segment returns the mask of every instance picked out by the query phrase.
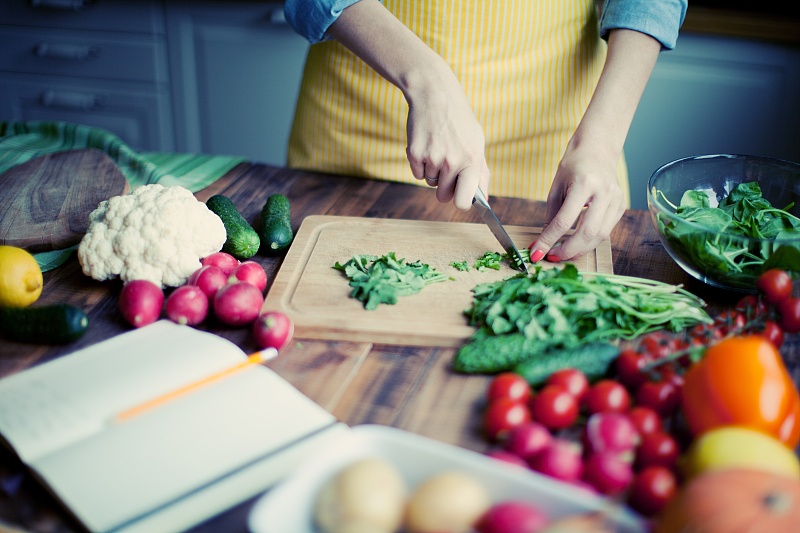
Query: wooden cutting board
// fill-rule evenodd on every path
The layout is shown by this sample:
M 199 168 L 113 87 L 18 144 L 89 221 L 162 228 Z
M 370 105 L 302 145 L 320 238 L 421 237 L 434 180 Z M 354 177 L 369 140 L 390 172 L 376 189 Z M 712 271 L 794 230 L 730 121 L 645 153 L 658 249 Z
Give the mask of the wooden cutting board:
M 16 246 L 32 252 L 41 252 L 66 248 L 79 243 L 89 225 L 88 216 L 102 200 L 125 193 L 128 189 L 127 181 L 113 160 L 101 151 L 93 149 L 82 149 L 53 153 L 38 157 L 16 166 L 0 175 L 0 244 Z
M 499 271 L 491 270 L 462 272 L 451 266 L 452 262 L 466 261 L 470 266 L 487 251 L 504 252 L 485 224 L 328 216 L 309 216 L 304 220 L 270 288 L 263 309 L 282 311 L 294 321 L 296 337 L 301 338 L 407 345 L 453 347 L 460 346 L 474 331 L 462 312 L 472 304 L 472 288 L 481 283 L 497 281 L 516 274 L 509 266 L 503 265 Z M 381 256 L 391 252 L 409 262 L 419 260 L 454 279 L 429 285 L 417 294 L 401 297 L 396 305 L 381 305 L 375 310 L 365 310 L 361 302 L 349 297 L 351 289 L 344 274 L 332 266 L 337 262 L 344 263 L 355 255 L 369 254 Z M 581 271 L 613 272 L 610 243 L 606 241 L 594 251 L 574 262 Z M 507 231 L 519 248 L 527 247 L 540 232 L 542 228 L 506 226 Z M 541 265 L 548 267 L 554 265 L 542 260 Z

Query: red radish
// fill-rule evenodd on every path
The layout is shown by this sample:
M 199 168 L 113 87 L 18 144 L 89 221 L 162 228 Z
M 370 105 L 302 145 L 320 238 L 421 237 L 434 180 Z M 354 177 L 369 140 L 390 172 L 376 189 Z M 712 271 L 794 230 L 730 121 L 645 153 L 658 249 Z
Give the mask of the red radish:
M 250 283 L 263 292 L 267 284 L 267 275 L 263 267 L 258 263 L 254 261 L 244 261 L 236 267 L 234 269 L 231 273 L 228 282 L 243 281 Z
M 164 294 L 160 286 L 148 280 L 131 280 L 124 284 L 119 299 L 119 309 L 124 319 L 131 325 L 138 328 L 154 322 L 160 317 L 164 300 Z
M 584 432 L 585 441 L 589 452 L 606 452 L 631 454 L 640 441 L 640 438 L 633 423 L 625 414 L 613 412 L 603 412 L 592 414 L 587 420 Z
M 484 513 L 475 526 L 476 530 L 480 533 L 536 533 L 544 530 L 550 522 L 549 517 L 541 510 L 532 504 L 522 501 L 503 501 L 493 505 Z
M 224 286 L 218 291 L 213 300 L 213 309 L 216 316 L 221 322 L 231 326 L 242 326 L 250 324 L 257 318 L 264 300 L 262 293 L 254 286 L 245 282 L 238 282 Z
M 219 267 L 212 265 L 206 265 L 195 271 L 189 278 L 187 282 L 190 285 L 195 285 L 203 291 L 207 298 L 212 299 L 220 288 L 228 284 L 228 276 Z
M 583 479 L 603 494 L 610 495 L 615 495 L 620 493 L 630 485 L 634 475 L 631 463 L 625 460 L 618 454 L 611 452 L 592 453 L 584 464 Z
M 239 262 L 235 257 L 225 252 L 216 252 L 202 259 L 200 263 L 204 266 L 211 265 L 216 266 L 222 270 L 225 274 L 227 276 L 238 266 Z
M 252 329 L 253 335 L 258 345 L 262 348 L 270 347 L 280 350 L 289 344 L 293 336 L 294 330 L 294 325 L 290 318 L 281 312 L 273 311 L 269 311 L 259 314 L 253 324 Z
M 184 285 L 174 290 L 167 298 L 166 303 L 166 312 L 170 320 L 179 324 L 193 326 L 202 322 L 207 317 L 209 306 L 209 300 L 207 295 L 198 286 L 192 285 Z
M 548 429 L 543 425 L 535 421 L 531 421 L 515 427 L 510 430 L 503 444 L 505 450 L 526 460 L 538 453 L 548 446 L 552 440 L 552 435 Z
M 552 441 L 545 449 L 535 455 L 528 461 L 531 468 L 543 474 L 565 481 L 571 482 L 580 479 L 582 475 L 583 467 L 580 445 L 565 438 L 555 437 Z
M 500 461 L 528 469 L 528 463 L 520 456 L 501 448 L 496 448 L 487 452 L 486 455 Z

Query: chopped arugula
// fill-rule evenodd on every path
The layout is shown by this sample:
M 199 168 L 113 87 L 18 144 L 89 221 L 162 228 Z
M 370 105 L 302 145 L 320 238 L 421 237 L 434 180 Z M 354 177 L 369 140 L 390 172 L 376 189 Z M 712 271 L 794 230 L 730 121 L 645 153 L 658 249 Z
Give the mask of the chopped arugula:
M 703 191 L 689 190 L 684 192 L 679 206 L 674 206 L 677 216 L 686 221 L 704 227 L 705 232 L 659 215 L 657 220 L 663 234 L 674 250 L 692 264 L 724 282 L 750 288 L 760 273 L 771 268 L 786 270 L 794 276 L 800 274 L 800 246 L 787 241 L 800 239 L 800 219 L 788 212 L 792 205 L 781 208 L 774 207 L 762 195 L 760 187 L 756 181 L 738 184 L 716 207 L 712 207 L 708 194 Z M 775 243 L 750 243 L 742 237 L 771 240 Z M 666 200 L 660 190 L 659 195 Z
M 711 319 L 703 309 L 704 301 L 679 287 L 651 280 L 610 274 L 580 273 L 573 264 L 567 263 L 561 268 L 545 269 L 538 265 L 529 276 L 519 274 L 498 282 L 481 284 L 475 287 L 472 306 L 465 311 L 470 324 L 479 328 L 468 342 L 457 351 L 453 366 L 457 371 L 477 373 L 511 370 L 528 358 L 561 350 L 574 350 L 585 344 L 631 339 L 648 332 L 663 329 L 678 331 L 699 323 L 712 323 Z
M 369 255 L 356 255 L 343 264 L 336 262 L 333 268 L 342 271 L 350 281 L 350 286 L 354 288 L 350 296 L 363 302 L 366 310 L 375 310 L 381 303 L 392 305 L 396 304 L 398 297 L 417 293 L 428 284 L 444 281 L 450 278 L 444 274 L 439 272 L 418 260 L 408 264 L 404 259 L 398 259 L 393 251 L 380 257 Z

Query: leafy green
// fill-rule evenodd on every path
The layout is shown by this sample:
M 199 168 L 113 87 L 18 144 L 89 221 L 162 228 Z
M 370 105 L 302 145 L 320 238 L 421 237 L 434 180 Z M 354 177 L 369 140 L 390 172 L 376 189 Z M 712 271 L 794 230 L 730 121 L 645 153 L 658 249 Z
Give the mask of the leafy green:
M 503 259 L 503 254 L 496 252 L 486 252 L 474 262 L 473 268 L 482 271 L 488 269 L 499 270 Z
M 468 271 L 469 267 L 467 261 L 455 262 L 455 261 L 450 264 L 455 268 L 460 271 Z
M 530 275 L 519 274 L 498 282 L 481 284 L 475 287 L 472 306 L 465 311 L 471 324 L 479 329 L 456 353 L 453 368 L 471 372 L 494 372 L 512 369 L 534 353 L 544 354 L 559 350 L 572 349 L 590 343 L 631 339 L 648 332 L 663 329 L 678 331 L 699 323 L 712 323 L 711 319 L 703 309 L 703 301 L 679 287 L 651 280 L 610 274 L 580 273 L 573 264 L 567 263 L 561 268 L 544 269 L 538 264 Z M 498 343 L 511 343 L 498 351 Z M 507 336 L 505 340 L 492 340 L 497 336 Z
M 396 304 L 398 297 L 417 293 L 428 284 L 444 281 L 450 278 L 418 260 L 408 263 L 403 259 L 398 259 L 393 251 L 380 257 L 369 255 L 356 255 L 343 264 L 336 262 L 333 268 L 342 271 L 350 281 L 349 285 L 354 288 L 350 296 L 363 302 L 366 310 L 375 310 L 381 303 L 392 305 Z
M 794 276 L 800 274 L 800 247 L 789 240 L 797 240 L 800 236 L 800 219 L 788 212 L 792 205 L 777 209 L 764 198 L 757 181 L 738 184 L 716 207 L 712 207 L 708 194 L 703 191 L 687 190 L 682 196 L 680 206 L 674 206 L 680 222 L 660 214 L 657 218 L 660 229 L 670 246 L 690 263 L 715 279 L 734 285 L 751 288 L 758 275 L 767 269 L 776 268 L 788 271 Z M 747 238 L 768 240 L 759 242 L 746 240 Z

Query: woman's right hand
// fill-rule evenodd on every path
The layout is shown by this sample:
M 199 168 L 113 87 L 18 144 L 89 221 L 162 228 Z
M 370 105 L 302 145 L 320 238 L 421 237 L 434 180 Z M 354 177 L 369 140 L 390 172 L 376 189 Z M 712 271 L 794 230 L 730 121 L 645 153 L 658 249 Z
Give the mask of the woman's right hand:
M 439 201 L 445 203 L 452 201 L 457 208 L 465 210 L 470 209 L 477 187 L 487 192 L 490 176 L 485 157 L 485 140 L 483 131 L 473 112 L 459 83 L 445 65 L 447 71 L 442 81 L 437 75 L 420 81 L 419 88 L 413 87 L 405 92 L 409 107 L 407 126 L 408 146 L 406 152 L 413 175 L 418 179 L 425 179 L 428 184 L 437 187 L 436 196 Z

